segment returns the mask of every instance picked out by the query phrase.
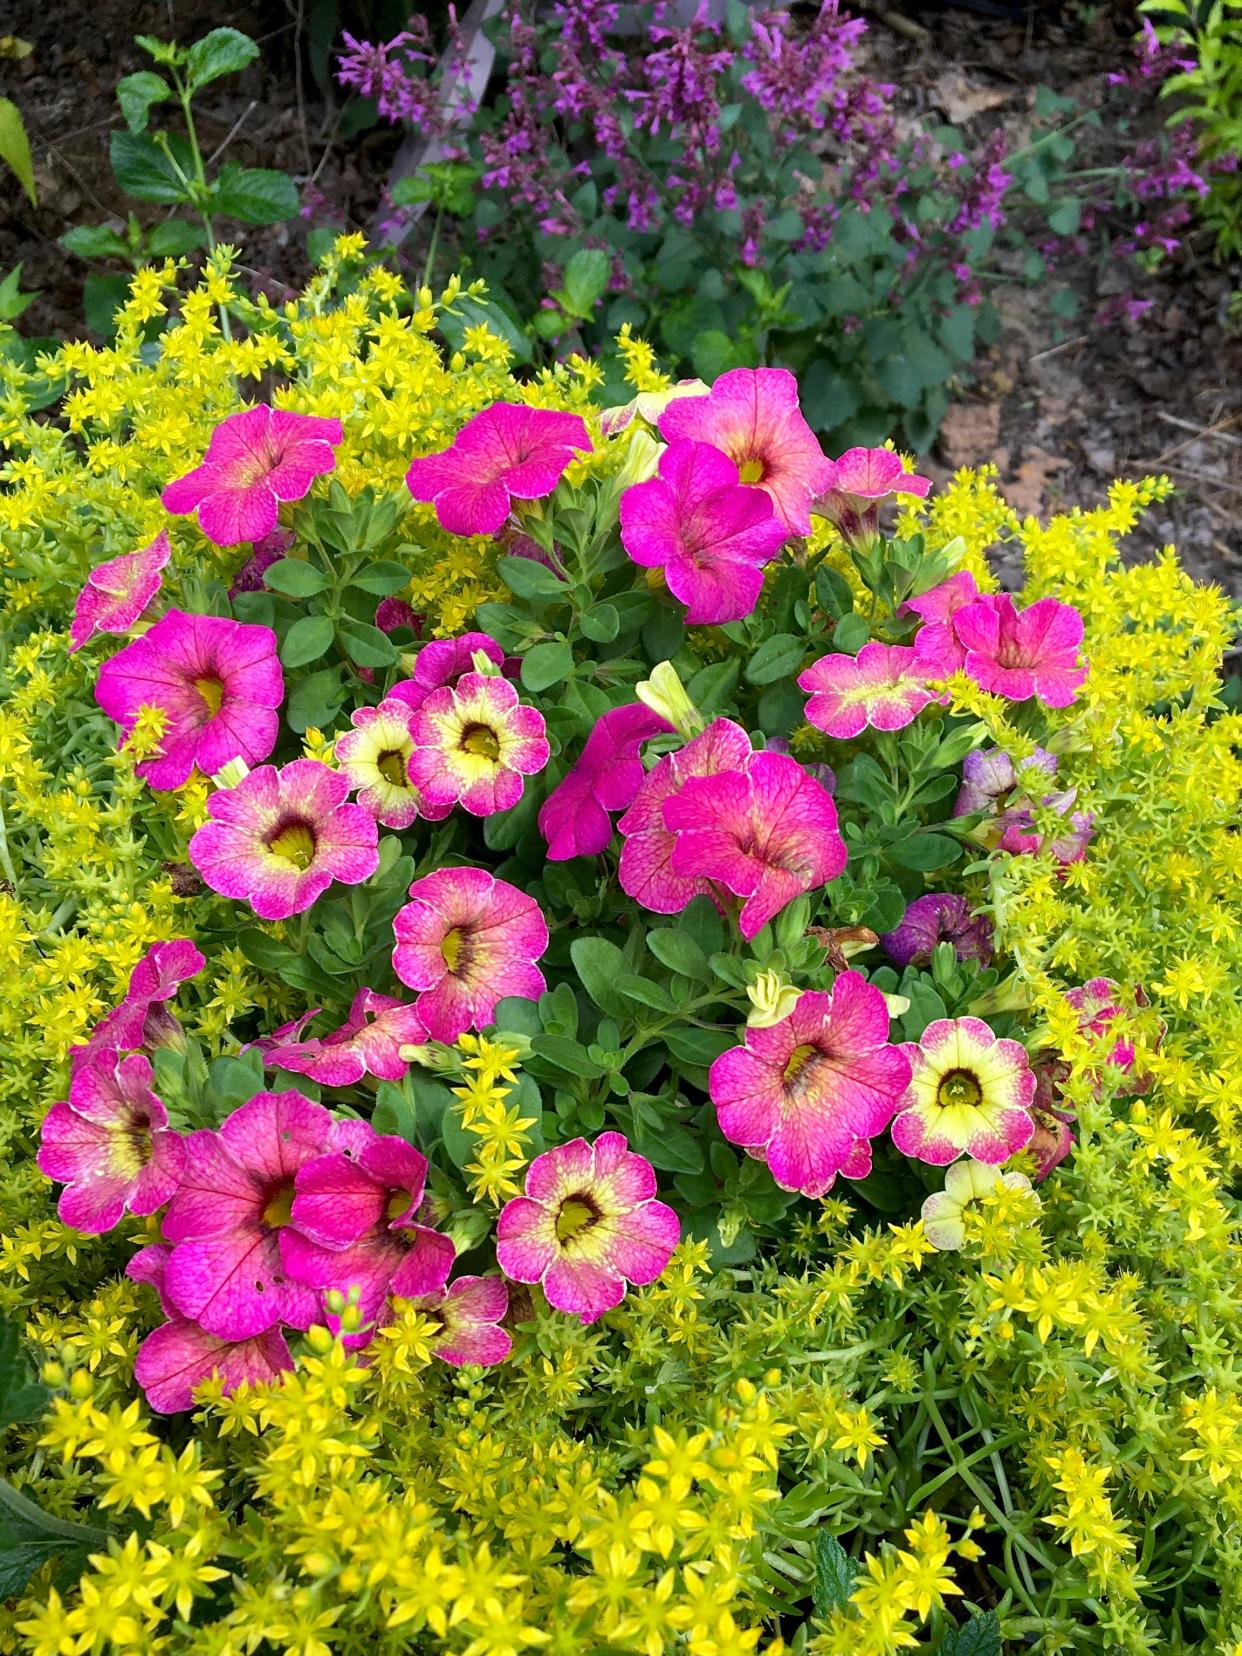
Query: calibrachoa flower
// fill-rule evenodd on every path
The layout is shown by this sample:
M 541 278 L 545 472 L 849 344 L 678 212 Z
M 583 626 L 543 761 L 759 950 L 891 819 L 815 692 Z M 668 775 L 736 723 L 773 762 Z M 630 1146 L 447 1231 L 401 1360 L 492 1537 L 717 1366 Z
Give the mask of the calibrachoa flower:
M 508 1309 L 509 1297 L 508 1288 L 502 1277 L 465 1275 L 458 1278 L 438 1294 L 414 1298 L 411 1305 L 426 1319 L 439 1324 L 438 1330 L 429 1342 L 433 1355 L 453 1366 L 498 1364 L 508 1356 L 512 1348 L 512 1337 L 500 1325 Z
M 628 1284 L 645 1285 L 659 1277 L 680 1237 L 680 1224 L 674 1210 L 656 1198 L 657 1182 L 651 1162 L 629 1150 L 626 1137 L 618 1132 L 605 1132 L 591 1145 L 582 1137 L 538 1155 L 527 1170 L 524 1195 L 509 1201 L 498 1218 L 496 1253 L 501 1269 L 516 1282 L 541 1283 L 549 1304 L 589 1324 L 621 1302 Z
M 474 657 L 480 652 L 508 677 L 515 675 L 520 665 L 520 660 L 507 657 L 497 641 L 484 632 L 470 632 L 453 638 L 434 640 L 422 646 L 414 656 L 411 677 L 395 684 L 387 693 L 388 697 L 404 702 L 411 709 L 419 709 L 433 691 L 445 686 L 454 687 L 464 675 L 476 672 Z
M 461 428 L 449 450 L 413 460 L 406 474 L 407 487 L 416 501 L 433 502 L 441 528 L 458 535 L 496 534 L 510 513 L 511 498 L 530 500 L 550 495 L 577 452 L 590 452 L 593 447 L 584 420 L 578 415 L 499 401 L 480 411 Z
M 427 1035 L 413 1007 L 364 987 L 354 997 L 346 1024 L 322 1038 L 294 1039 L 267 1046 L 265 1061 L 271 1067 L 302 1074 L 321 1085 L 340 1087 L 355 1084 L 366 1075 L 389 1081 L 402 1079 L 410 1065 L 400 1057 L 400 1047 L 424 1044 Z
M 210 821 L 196 831 L 189 844 L 189 856 L 211 889 L 226 897 L 247 901 L 261 919 L 282 919 L 307 910 L 334 880 L 354 885 L 368 878 L 378 867 L 378 837 L 375 819 L 362 805 L 345 803 L 351 786 L 347 777 L 318 761 L 305 759 L 291 762 L 279 770 L 267 765 L 246 775 L 235 787 L 214 792 L 206 802 Z
M 965 897 L 954 893 L 929 893 L 910 902 L 899 926 L 879 939 L 897 967 L 929 966 L 935 947 L 943 942 L 951 943 L 959 960 L 974 959 L 986 968 L 993 955 L 992 928 L 984 916 L 974 916 Z
M 1055 755 L 1037 746 L 1032 755 L 1016 764 L 1008 753 L 998 748 L 977 750 L 967 754 L 963 764 L 963 779 L 954 807 L 954 816 L 992 811 L 997 801 L 1012 792 L 1020 783 L 1019 770 L 1025 771 L 1028 777 L 1041 773 L 1050 779 L 1055 775 L 1058 762 Z
M 710 388 L 701 380 L 692 378 L 678 381 L 662 390 L 642 392 L 625 404 L 605 409 L 600 416 L 601 429 L 606 436 L 615 436 L 626 430 L 637 418 L 654 427 L 667 407 L 679 398 L 707 395 Z
M 1042 1108 L 1038 1102 L 1031 1105 L 1031 1113 L 1034 1123 L 1034 1132 L 1026 1148 L 1027 1153 L 1033 1158 L 1036 1182 L 1041 1182 L 1067 1158 L 1074 1144 L 1073 1116 L 1067 1112 L 1053 1108 Z M 1043 1091 L 1042 1087 L 1037 1089 L 1037 1095 Z
M 336 1128 L 328 1110 L 293 1091 L 259 1093 L 228 1116 L 217 1130 L 202 1129 L 187 1136 L 181 1181 L 162 1222 L 164 1237 L 174 1245 L 165 1265 L 164 1292 L 179 1314 L 197 1322 L 208 1332 L 226 1340 L 244 1340 L 284 1323 L 296 1328 L 308 1328 L 319 1312 L 318 1295 L 292 1279 L 284 1259 L 285 1239 L 291 1222 L 295 1175 L 302 1164 L 331 1150 Z
M 181 787 L 195 767 L 210 776 L 236 757 L 251 766 L 268 757 L 276 743 L 284 684 L 273 630 L 212 615 L 192 615 L 175 608 L 101 666 L 95 689 L 97 704 L 129 735 L 143 706 L 159 708 L 166 715 L 159 755 L 139 762 L 135 771 L 157 789 Z
M 125 633 L 134 625 L 161 586 L 161 572 L 172 557 L 167 531 L 161 531 L 149 545 L 136 552 L 119 556 L 92 569 L 78 596 L 70 629 L 70 653 L 77 651 L 98 633 Z
M 718 377 L 707 396 L 686 397 L 672 402 L 659 417 L 659 433 L 666 443 L 688 438 L 722 450 L 736 464 L 740 483 L 757 487 L 770 496 L 777 516 L 789 535 L 807 535 L 810 530 L 810 501 L 826 487 L 832 475 L 831 466 L 799 408 L 797 380 L 788 370 L 774 368 L 735 368 Z
M 1042 809 L 1053 818 L 1054 826 L 1041 826 L 1031 806 L 1014 806 L 1000 813 L 996 821 L 996 848 L 1016 855 L 1038 855 L 1048 851 L 1059 864 L 1066 865 L 1084 860 L 1094 832 L 1094 813 L 1071 810 L 1078 794 L 1076 787 L 1045 796 L 1041 802 Z
M 729 771 L 710 776 L 689 778 L 663 806 L 664 826 L 677 837 L 669 860 L 673 873 L 684 878 L 703 878 L 745 899 L 737 922 L 744 937 L 750 939 L 793 898 L 838 877 L 846 865 L 846 847 L 837 830 L 838 817 L 832 796 L 793 759 L 770 751 L 753 755 L 745 772 Z
M 295 536 L 289 531 L 276 529 L 253 546 L 251 554 L 240 567 L 229 588 L 229 598 L 233 599 L 243 593 L 262 591 L 265 585 L 264 575 L 275 563 L 282 560 L 294 544 Z
M 176 1190 L 183 1163 L 183 1139 L 168 1127 L 168 1112 L 151 1088 L 153 1072 L 147 1057 L 134 1053 L 114 1063 L 105 1058 L 79 1067 L 71 1078 L 68 1102 L 55 1103 L 42 1122 L 38 1167 L 48 1177 L 66 1185 L 57 1208 L 62 1222 L 86 1233 L 99 1234 L 112 1228 L 126 1212 L 149 1215 L 167 1202 Z
M 424 815 L 442 815 L 457 803 L 473 815 L 488 816 L 514 806 L 523 794 L 524 776 L 538 773 L 547 762 L 550 753 L 543 716 L 534 708 L 520 703 L 515 687 L 504 679 L 468 672 L 454 686 L 434 690 L 415 713 L 411 729 L 414 747 L 408 766 L 411 783 L 418 792 Z
M 299 414 L 262 404 L 224 419 L 214 430 L 201 465 L 168 485 L 161 496 L 165 509 L 177 515 L 197 511 L 199 526 L 208 539 L 223 547 L 260 540 L 276 529 L 280 504 L 304 498 L 316 477 L 333 469 L 335 462 L 334 446 L 343 440 L 340 420 Z
M 910 1079 L 911 1065 L 902 1048 L 889 1044 L 889 1013 L 882 993 L 855 971 L 839 974 L 830 992 L 804 991 L 789 1016 L 767 1027 L 747 1026 L 744 1046 L 729 1049 L 714 1061 L 709 1072 L 709 1089 L 723 1136 L 767 1164 L 777 1185 L 815 1198 L 824 1194 L 842 1172 L 849 1177 L 865 1176 L 870 1167 L 869 1141 L 885 1130 Z
M 175 1413 L 192 1408 L 194 1389 L 217 1374 L 224 1383 L 223 1392 L 227 1396 L 245 1381 L 254 1386 L 272 1383 L 295 1366 L 284 1336 L 274 1327 L 246 1340 L 231 1341 L 212 1334 L 190 1319 L 174 1318 L 155 1329 L 141 1344 L 134 1360 L 134 1378 L 143 1389 L 149 1406 L 160 1413 Z
M 687 606 L 686 621 L 691 624 L 719 624 L 743 618 L 753 611 L 763 585 L 763 566 L 778 552 L 788 535 L 762 491 L 739 484 L 737 467 L 727 455 L 705 443 L 676 439 L 659 456 L 659 475 L 626 489 L 620 500 L 621 543 L 633 561 L 644 568 L 662 568 L 669 591 Z
M 1112 1032 L 1112 1026 L 1123 1013 L 1120 985 L 1107 977 L 1095 977 L 1081 986 L 1067 991 L 1064 998 L 1079 1014 L 1079 1029 L 1103 1043 Z M 1135 1074 L 1136 1053 L 1133 1041 L 1124 1034 L 1113 1042 L 1107 1054 L 1107 1063 L 1122 1072 L 1129 1084 L 1125 1090 L 1132 1092 L 1146 1091 L 1151 1083 L 1150 1077 L 1140 1077 Z M 1140 988 L 1135 990 L 1136 1003 L 1139 1007 L 1148 1005 L 1146 994 Z
M 612 836 L 613 824 L 609 813 L 624 810 L 632 803 L 645 777 L 640 755 L 642 744 L 658 734 L 671 733 L 672 725 L 640 702 L 609 710 L 597 720 L 574 767 L 550 793 L 540 811 L 537 824 L 548 845 L 549 861 L 602 853 Z
M 923 594 L 906 600 L 901 606 L 901 611 L 916 613 L 925 623 L 948 625 L 958 610 L 982 597 L 973 573 L 967 570 L 960 570 Z
M 698 894 L 712 894 L 709 880 L 677 873 L 670 864 L 677 836 L 664 824 L 664 806 L 691 778 L 747 768 L 753 753 L 747 732 L 730 720 L 719 718 L 677 752 L 664 755 L 644 778 L 632 803 L 617 824 L 625 839 L 619 866 L 619 877 L 623 890 L 645 907 L 658 913 L 678 913 Z
M 975 1017 L 936 1020 L 926 1028 L 920 1042 L 902 1045 L 911 1065 L 911 1079 L 892 1124 L 892 1139 L 902 1153 L 934 1165 L 946 1165 L 964 1153 L 989 1164 L 999 1164 L 1028 1145 L 1035 1128 L 1029 1109 L 1037 1085 L 1024 1048 L 1016 1041 L 998 1038 L 987 1024 Z
M 1019 702 L 1035 697 L 1051 707 L 1069 706 L 1088 674 L 1078 655 L 1083 638 L 1083 620 L 1078 610 L 1053 598 L 1043 598 L 1019 612 L 1009 594 L 989 594 L 956 610 L 951 624 L 965 652 L 965 670 L 983 689 Z
M 929 680 L 945 678 L 954 669 L 936 654 L 905 646 L 888 645 L 875 641 L 864 644 L 856 657 L 842 653 L 822 657 L 799 675 L 797 684 L 811 694 L 806 709 L 806 720 L 837 740 L 855 737 L 867 726 L 888 731 L 904 728 L 931 702 L 947 703 L 948 697 L 929 688 Z
M 921 1210 L 924 1232 L 929 1242 L 939 1251 L 954 1251 L 962 1248 L 965 1241 L 964 1215 L 969 1205 L 1000 1189 L 1032 1191 L 1031 1181 L 1023 1174 L 1016 1172 L 1001 1173 L 998 1167 L 970 1158 L 953 1163 L 946 1173 L 944 1189 L 927 1197 Z
M 547 949 L 548 930 L 538 903 L 515 887 L 478 868 L 440 869 L 411 884 L 408 902 L 395 916 L 393 966 L 401 981 L 419 992 L 414 1008 L 432 1039 L 450 1043 L 465 1031 L 490 1024 L 497 1002 L 508 995 L 536 1000 L 546 989 L 545 979 L 535 963 Z
M 400 1137 L 376 1135 L 366 1122 L 341 1122 L 337 1127 L 335 1150 L 304 1163 L 297 1172 L 291 1214 L 294 1228 L 284 1234 L 283 1257 L 291 1277 L 313 1288 L 347 1293 L 356 1288 L 362 1323 L 373 1325 L 390 1293 L 406 1299 L 436 1293 L 446 1283 L 455 1252 L 452 1240 L 418 1221 L 428 1164 L 424 1155 Z M 347 1344 L 365 1344 L 371 1335 L 368 1327 L 347 1338 Z
M 132 970 L 124 1000 L 100 1019 L 84 1044 L 69 1049 L 70 1072 L 106 1053 L 112 1061 L 123 1052 L 139 1048 L 151 1050 L 161 1046 L 185 1044 L 181 1025 L 166 1003 L 175 995 L 181 983 L 198 974 L 205 966 L 205 957 L 189 939 L 176 939 L 153 945 Z
M 383 826 L 399 829 L 408 828 L 419 814 L 420 795 L 409 780 L 408 762 L 414 750 L 412 728 L 414 713 L 406 702 L 389 696 L 376 707 L 360 707 L 351 714 L 352 729 L 335 739 L 335 756 L 341 771 L 357 794 L 357 802 Z M 449 807 L 444 807 L 439 814 L 446 815 Z
M 878 536 L 879 511 L 882 505 L 899 495 L 924 498 L 931 488 L 931 480 L 905 470 L 898 455 L 889 449 L 856 447 L 848 450 L 837 460 L 828 462 L 831 470 L 810 510 L 833 523 L 848 543 L 865 546 Z

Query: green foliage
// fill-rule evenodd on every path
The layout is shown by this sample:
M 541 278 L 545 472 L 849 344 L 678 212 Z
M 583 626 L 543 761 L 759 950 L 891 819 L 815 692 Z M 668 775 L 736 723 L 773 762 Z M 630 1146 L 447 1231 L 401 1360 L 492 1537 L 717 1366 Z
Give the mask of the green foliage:
M 9 98 L 0 98 L 0 159 L 14 174 L 32 206 L 38 205 L 30 146 L 23 119 L 16 105 Z

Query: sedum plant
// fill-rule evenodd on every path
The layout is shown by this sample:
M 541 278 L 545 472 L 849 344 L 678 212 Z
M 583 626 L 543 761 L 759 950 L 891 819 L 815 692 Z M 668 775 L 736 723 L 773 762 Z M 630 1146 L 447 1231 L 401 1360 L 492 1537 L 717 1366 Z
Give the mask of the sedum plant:
M 1228 1070 L 1238 1037 L 1237 945 L 1215 899 L 1236 868 L 1237 728 L 1218 675 L 1235 617 L 1165 556 L 1124 568 L 1117 545 L 1166 483 L 1117 484 L 1103 508 L 1019 523 L 984 465 L 935 494 L 891 448 L 824 455 L 783 372 L 735 368 L 708 385 L 669 384 L 640 340 L 621 335 L 631 399 L 602 408 L 600 368 L 584 357 L 517 381 L 503 340 L 474 323 L 447 357 L 433 339 L 478 290 L 412 291 L 346 240 L 296 303 L 250 299 L 222 249 L 184 295 L 170 267 L 139 273 L 110 346 L 65 345 L 39 374 L 68 384 L 54 423 L 24 411 L 31 375 L 7 364 L 0 526 L 6 544 L 0 766 L 5 1316 L 0 1649 L 105 1650 L 795 1651 L 1225 1650 L 1240 1640 L 1232 1539 L 1239 1483 L 1237 1130 Z M 1022 592 L 999 592 L 985 554 L 997 542 L 1023 551 Z

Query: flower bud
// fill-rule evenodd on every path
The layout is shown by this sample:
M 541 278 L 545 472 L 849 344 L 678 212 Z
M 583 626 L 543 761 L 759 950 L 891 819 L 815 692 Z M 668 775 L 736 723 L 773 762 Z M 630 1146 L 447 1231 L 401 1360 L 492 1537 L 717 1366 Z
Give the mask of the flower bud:
M 235 788 L 249 773 L 249 766 L 239 757 L 234 757 L 211 776 L 213 786 L 218 790 Z
M 634 484 L 648 480 L 656 474 L 660 455 L 664 447 L 656 441 L 645 427 L 636 427 L 629 441 L 623 464 L 616 476 L 615 482 L 619 493 Z
M 502 677 L 502 669 L 484 650 L 476 650 L 471 654 L 472 670 L 478 675 Z
M 746 990 L 753 1009 L 747 1018 L 747 1027 L 766 1028 L 780 1022 L 793 1011 L 800 997 L 800 990 L 784 982 L 777 971 L 763 971 Z
M 636 693 L 639 700 L 671 725 L 686 741 L 705 729 L 705 720 L 690 700 L 675 669 L 670 662 L 664 661 L 653 668 L 649 678 L 636 684 Z

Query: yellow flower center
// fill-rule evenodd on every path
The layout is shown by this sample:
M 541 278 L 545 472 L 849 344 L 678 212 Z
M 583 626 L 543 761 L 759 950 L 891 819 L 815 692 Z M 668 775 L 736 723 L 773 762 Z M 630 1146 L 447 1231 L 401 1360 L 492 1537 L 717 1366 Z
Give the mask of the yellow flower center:
M 316 846 L 315 836 L 309 825 L 303 822 L 293 822 L 283 828 L 268 841 L 268 849 L 273 855 L 300 870 L 306 870 L 313 860 Z
M 412 1203 L 412 1197 L 408 1191 L 396 1191 L 389 1197 L 385 1210 L 385 1214 L 388 1219 L 392 1220 L 400 1217 L 408 1211 Z
M 764 461 L 758 457 L 752 456 L 743 461 L 739 468 L 739 482 L 746 484 L 753 484 L 761 482 L 765 473 Z
M 291 1209 L 294 1196 L 294 1187 L 292 1181 L 280 1186 L 267 1202 L 262 1213 L 263 1222 L 270 1228 L 281 1228 L 291 1223 Z
M 812 1044 L 801 1044 L 791 1054 L 783 1072 L 783 1079 L 786 1084 L 795 1084 L 818 1054 L 818 1049 Z
M 458 928 L 454 928 L 446 933 L 440 944 L 440 953 L 449 972 L 455 971 L 460 961 L 464 939 L 462 931 Z
M 937 1094 L 937 1102 L 944 1107 L 977 1107 L 982 1103 L 983 1095 L 982 1089 L 977 1079 L 970 1071 L 954 1070 L 947 1073 L 940 1081 Z
M 204 702 L 209 716 L 215 716 L 219 711 L 224 697 L 224 687 L 220 680 L 215 678 L 204 677 L 194 680 L 195 688 Z
M 490 761 L 496 761 L 499 756 L 500 747 L 498 735 L 492 727 L 481 724 L 475 724 L 467 727 L 463 732 L 460 745 L 463 750 L 474 756 L 482 757 Z
M 408 785 L 408 775 L 405 755 L 401 750 L 390 749 L 383 752 L 377 757 L 376 766 L 383 778 L 391 785 L 400 787 Z
M 574 1240 L 598 1222 L 600 1215 L 594 1204 L 587 1198 L 580 1196 L 571 1196 L 563 1202 L 557 1215 L 555 1227 L 557 1239 L 563 1243 Z

